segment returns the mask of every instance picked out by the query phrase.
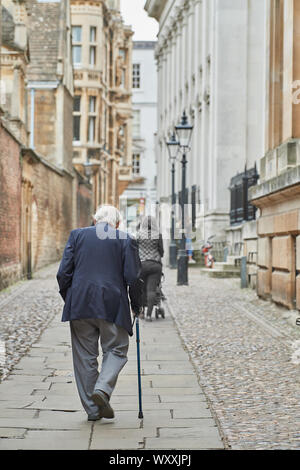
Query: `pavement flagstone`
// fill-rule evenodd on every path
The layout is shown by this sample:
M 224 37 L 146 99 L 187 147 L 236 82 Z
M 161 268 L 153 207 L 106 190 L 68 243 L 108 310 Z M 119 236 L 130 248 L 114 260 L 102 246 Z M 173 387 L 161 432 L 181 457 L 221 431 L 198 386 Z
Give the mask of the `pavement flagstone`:
M 130 339 L 129 361 L 121 373 L 111 402 L 116 414 L 113 420 L 103 419 L 94 423 L 88 422 L 79 400 L 73 374 L 69 327 L 69 323 L 61 323 L 61 310 L 59 309 L 38 340 L 32 344 L 30 350 L 15 366 L 12 371 L 0 385 L 0 449 L 94 449 L 223 449 L 224 446 L 191 362 L 188 354 L 183 346 L 172 317 L 168 314 L 165 319 L 155 320 L 150 324 L 140 320 L 143 403 L 144 420 L 138 419 L 138 404 L 135 337 Z M 56 281 L 53 277 L 54 270 L 52 266 L 47 277 L 47 271 L 43 270 L 43 278 L 54 294 Z M 22 297 L 31 287 L 29 280 L 26 289 L 22 286 L 20 298 L 15 294 L 11 303 L 6 302 L 3 309 L 13 308 L 13 303 L 22 301 Z M 43 283 L 35 284 L 35 289 L 43 289 Z M 27 297 L 25 308 L 31 308 Z

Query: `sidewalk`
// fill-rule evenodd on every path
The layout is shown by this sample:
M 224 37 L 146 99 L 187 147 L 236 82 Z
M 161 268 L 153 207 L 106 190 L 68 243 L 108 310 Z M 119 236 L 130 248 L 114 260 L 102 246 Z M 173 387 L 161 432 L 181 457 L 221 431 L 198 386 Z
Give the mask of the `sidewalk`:
M 118 383 L 112 398 L 112 405 L 115 411 L 115 418 L 111 420 L 103 419 L 94 423 L 87 422 L 87 418 L 79 400 L 73 374 L 70 344 L 69 324 L 60 322 L 61 313 L 57 314 L 42 335 L 38 342 L 34 343 L 28 355 L 23 357 L 6 380 L 0 384 L 0 449 L 185 449 L 224 449 L 217 428 L 199 384 L 194 370 L 187 353 L 183 347 L 173 320 L 167 312 L 165 320 L 160 319 L 149 324 L 140 320 L 143 403 L 144 420 L 138 419 L 138 403 L 136 363 L 136 348 L 135 335 L 130 341 L 129 360 L 119 377 Z M 30 280 L 27 288 L 30 289 Z

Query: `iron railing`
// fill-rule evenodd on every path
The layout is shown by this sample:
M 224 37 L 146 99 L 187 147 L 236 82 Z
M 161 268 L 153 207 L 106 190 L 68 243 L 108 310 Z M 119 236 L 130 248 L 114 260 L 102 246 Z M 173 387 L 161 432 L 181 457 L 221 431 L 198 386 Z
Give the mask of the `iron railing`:
M 248 189 L 252 186 L 256 185 L 259 178 L 257 171 L 256 164 L 255 164 L 254 168 L 247 170 L 245 167 L 245 171 L 234 176 L 231 180 L 229 189 L 231 194 L 230 199 L 231 204 L 230 209 L 230 224 L 233 225 L 238 224 L 244 221 L 248 221 L 255 220 L 256 216 L 256 207 L 251 204 L 248 199 Z

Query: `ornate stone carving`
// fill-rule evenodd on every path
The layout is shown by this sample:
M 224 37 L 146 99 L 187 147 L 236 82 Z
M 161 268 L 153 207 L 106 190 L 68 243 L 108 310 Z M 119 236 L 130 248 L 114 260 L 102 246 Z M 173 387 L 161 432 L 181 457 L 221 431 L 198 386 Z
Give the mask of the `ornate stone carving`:
M 209 88 L 207 88 L 204 93 L 203 97 L 204 101 L 206 104 L 207 105 L 209 106 L 210 104 L 210 92 Z
M 119 87 L 120 86 L 122 82 L 122 78 L 124 62 L 122 56 L 118 56 L 116 60 L 116 69 L 115 82 L 117 87 Z

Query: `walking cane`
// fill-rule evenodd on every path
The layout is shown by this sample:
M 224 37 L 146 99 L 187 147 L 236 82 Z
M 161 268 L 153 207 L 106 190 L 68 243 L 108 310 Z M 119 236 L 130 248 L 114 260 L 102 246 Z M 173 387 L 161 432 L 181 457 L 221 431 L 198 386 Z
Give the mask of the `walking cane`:
M 134 318 L 133 325 L 135 320 L 136 322 L 136 333 L 137 353 L 137 361 L 138 379 L 138 383 L 139 403 L 139 410 L 138 417 L 139 419 L 143 419 L 142 405 L 142 396 L 141 381 L 141 377 L 140 356 L 140 343 L 139 322 L 139 318 L 140 317 L 136 316 Z

